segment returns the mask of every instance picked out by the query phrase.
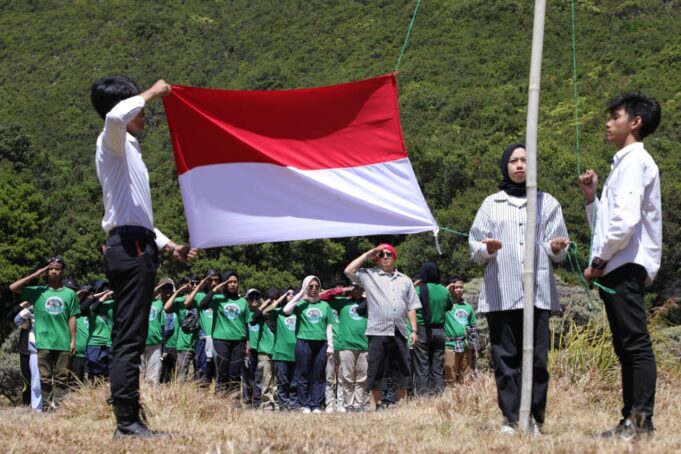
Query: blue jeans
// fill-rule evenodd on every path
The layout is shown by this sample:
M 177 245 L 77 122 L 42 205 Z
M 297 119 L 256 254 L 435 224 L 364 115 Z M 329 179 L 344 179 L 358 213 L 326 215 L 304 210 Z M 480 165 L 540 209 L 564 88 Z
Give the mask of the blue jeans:
M 295 377 L 296 363 L 291 361 L 284 361 L 278 360 L 274 362 L 274 366 L 276 379 L 277 393 L 279 401 L 279 407 L 281 411 L 290 410 L 298 409 L 297 386 L 294 377 Z
M 109 367 L 109 347 L 103 346 L 94 346 L 90 345 L 86 347 L 86 365 L 88 372 L 88 378 L 92 381 L 99 377 L 108 377 Z
M 325 386 L 325 374 L 327 358 L 326 354 L 327 346 L 326 341 L 316 341 L 297 339 L 295 354 L 296 360 L 296 381 L 298 388 L 298 400 L 301 407 L 306 407 L 312 410 L 321 409 L 324 402 Z

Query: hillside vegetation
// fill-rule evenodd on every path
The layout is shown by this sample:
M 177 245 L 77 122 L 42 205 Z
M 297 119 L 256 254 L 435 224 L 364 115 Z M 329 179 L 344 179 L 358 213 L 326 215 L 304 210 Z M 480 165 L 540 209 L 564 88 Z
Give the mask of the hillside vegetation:
M 101 193 L 94 167 L 94 144 L 102 123 L 89 104 L 89 85 L 100 76 L 123 73 L 148 86 L 160 77 L 171 83 L 220 88 L 268 90 L 333 84 L 392 72 L 416 1 L 389 0 L 341 1 L 322 0 L 146 1 L 0 1 L 0 233 L 0 296 L 3 310 L 13 302 L 6 285 L 34 269 L 43 257 L 61 253 L 68 264 L 67 273 L 83 282 L 103 275 L 100 246 L 103 242 Z M 527 0 L 423 0 L 400 70 L 399 81 L 401 115 L 408 151 L 428 203 L 440 225 L 466 232 L 483 197 L 496 190 L 499 178 L 498 157 L 507 143 L 524 139 L 533 7 Z M 650 302 L 660 303 L 679 292 L 681 261 L 681 197 L 681 86 L 681 0 L 583 0 L 576 3 L 577 53 L 581 169 L 593 168 L 605 177 L 613 150 L 603 143 L 604 106 L 609 98 L 626 91 L 641 91 L 660 100 L 664 119 L 658 131 L 645 143 L 661 169 L 665 237 L 663 265 Z M 539 187 L 560 199 L 572 239 L 580 245 L 581 261 L 585 261 L 590 235 L 576 183 L 577 163 L 573 86 L 570 2 L 548 2 L 539 130 Z M 376 241 L 387 240 L 399 244 L 401 270 L 413 274 L 424 260 L 437 258 L 431 234 L 408 236 L 306 241 L 205 250 L 195 269 L 236 267 L 247 287 L 297 285 L 305 274 L 316 273 L 328 285 L 351 259 Z M 151 179 L 156 225 L 176 239 L 188 239 L 167 126 L 160 102 L 148 107 L 149 123 L 142 144 Z M 440 238 L 445 255 L 438 259 L 444 276 L 457 271 L 473 277 L 482 273 L 469 259 L 465 237 L 443 232 Z M 187 271 L 184 266 L 164 261 L 159 274 L 177 277 Z M 564 279 L 576 283 L 575 273 L 559 270 Z

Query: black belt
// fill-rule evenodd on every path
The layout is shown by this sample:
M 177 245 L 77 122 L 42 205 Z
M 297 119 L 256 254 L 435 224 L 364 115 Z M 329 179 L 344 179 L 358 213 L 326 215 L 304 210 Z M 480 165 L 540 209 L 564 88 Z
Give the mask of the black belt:
M 425 328 L 438 329 L 442 329 L 444 328 L 444 324 L 431 324 L 429 325 L 418 325 Z
M 129 236 L 146 237 L 152 240 L 156 238 L 155 232 L 144 227 L 131 225 L 129 226 L 121 226 L 113 228 L 109 232 L 109 237 L 114 235 L 125 236 Z

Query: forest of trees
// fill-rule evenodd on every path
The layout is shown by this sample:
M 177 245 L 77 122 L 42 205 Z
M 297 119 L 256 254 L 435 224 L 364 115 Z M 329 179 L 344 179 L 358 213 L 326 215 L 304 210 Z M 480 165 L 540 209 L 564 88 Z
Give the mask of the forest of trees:
M 361 79 L 393 71 L 416 0 L 346 0 L 122 1 L 93 2 L 83 1 L 0 0 L 0 230 L 0 307 L 4 313 L 15 303 L 6 286 L 36 268 L 46 256 L 62 255 L 67 263 L 66 273 L 82 283 L 102 276 L 102 197 L 94 166 L 95 141 L 102 123 L 90 105 L 89 90 L 94 79 L 110 74 L 126 74 L 146 87 L 161 77 L 170 83 L 217 88 L 270 90 L 325 85 Z M 681 85 L 681 0 L 582 0 L 576 2 L 576 52 L 579 116 L 579 155 L 576 144 L 571 2 L 548 2 L 540 107 L 538 177 L 540 189 L 554 194 L 562 204 L 571 238 L 578 243 L 582 264 L 586 261 L 590 235 L 576 179 L 578 169 L 594 168 L 605 177 L 614 150 L 602 141 L 607 100 L 624 92 L 640 91 L 658 99 L 663 109 L 662 125 L 645 144 L 660 167 L 664 213 L 663 265 L 648 302 L 656 304 L 681 293 Z M 500 178 L 498 159 L 506 144 L 524 139 L 533 12 L 533 2 L 522 0 L 423 0 L 398 75 L 401 115 L 408 152 L 428 204 L 440 225 L 466 233 L 483 198 L 495 190 Z M 297 286 L 305 274 L 315 273 L 327 283 L 340 276 L 346 263 L 379 240 L 398 244 L 400 270 L 413 274 L 424 260 L 436 258 L 445 276 L 457 271 L 471 278 L 483 272 L 470 261 L 465 237 L 443 231 L 441 242 L 445 255 L 437 257 L 432 234 L 305 241 L 231 247 L 203 251 L 193 270 L 237 268 L 246 287 Z M 150 175 L 156 225 L 178 241 L 187 241 L 187 232 L 168 131 L 161 102 L 147 108 L 148 127 L 141 141 Z M 185 266 L 164 260 L 159 275 L 177 278 L 188 271 Z M 558 272 L 566 281 L 577 282 L 577 274 L 564 267 Z

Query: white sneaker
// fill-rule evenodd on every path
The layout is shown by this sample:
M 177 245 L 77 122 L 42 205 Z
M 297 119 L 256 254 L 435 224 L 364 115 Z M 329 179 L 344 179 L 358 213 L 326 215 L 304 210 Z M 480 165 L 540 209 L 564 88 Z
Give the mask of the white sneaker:
M 304 407 L 301 409 L 302 413 L 311 413 L 311 410 L 309 408 L 305 407 Z
M 346 408 L 344 407 L 340 407 L 335 411 L 339 413 L 344 413 L 346 412 Z
M 328 413 L 333 413 L 334 411 L 334 410 L 333 406 L 328 406 L 327 408 L 326 406 L 325 412 Z
M 500 433 L 505 434 L 511 434 L 511 435 L 516 433 L 516 430 L 512 425 L 508 424 L 503 424 L 500 429 Z
M 316 414 L 320 414 L 323 412 L 319 409 L 317 408 L 311 411 L 313 412 L 311 413 Z M 309 408 L 308 411 L 309 413 Z

